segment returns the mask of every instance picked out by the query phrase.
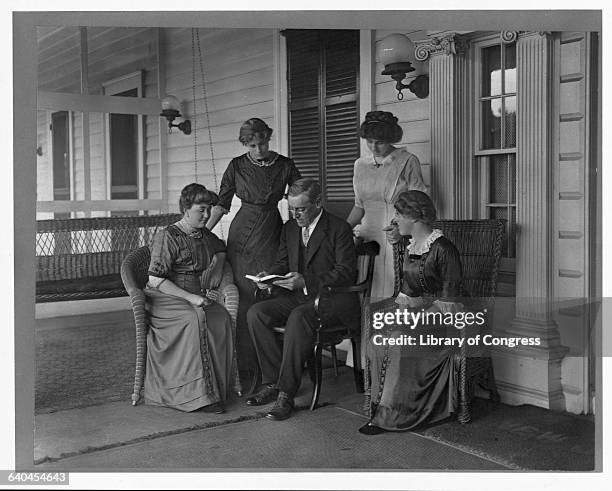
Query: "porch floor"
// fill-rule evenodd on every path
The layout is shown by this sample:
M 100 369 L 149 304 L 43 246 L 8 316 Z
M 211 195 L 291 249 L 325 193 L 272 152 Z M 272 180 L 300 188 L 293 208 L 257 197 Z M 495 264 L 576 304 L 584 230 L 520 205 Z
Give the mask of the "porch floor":
M 463 426 L 453 419 L 411 432 L 384 434 L 368 438 L 356 431 L 366 420 L 361 411 L 363 396 L 354 392 L 351 368 L 341 366 L 338 377 L 326 369 L 319 409 L 311 413 L 307 408 L 312 384 L 306 376 L 296 400 L 299 410 L 287 421 L 273 422 L 264 418 L 267 409 L 247 407 L 241 397 L 229 401 L 226 414 L 184 413 L 170 409 L 143 405 L 132 407 L 130 401 L 134 352 L 132 319 L 129 311 L 103 315 L 78 316 L 37 321 L 37 351 L 35 469 L 53 469 L 71 471 L 106 470 L 241 470 L 351 470 L 395 469 L 400 470 L 565 470 L 586 471 L 594 469 L 595 437 L 593 418 L 551 411 L 531 406 L 512 406 L 476 399 L 473 406 L 473 422 Z

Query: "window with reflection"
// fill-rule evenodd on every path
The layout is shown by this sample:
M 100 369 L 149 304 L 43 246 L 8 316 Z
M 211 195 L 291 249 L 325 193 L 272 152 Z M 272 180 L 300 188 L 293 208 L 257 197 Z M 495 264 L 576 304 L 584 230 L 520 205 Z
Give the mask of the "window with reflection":
M 507 44 L 502 42 L 500 36 L 496 38 L 476 45 L 476 57 L 478 66 L 477 83 L 477 106 L 476 114 L 478 131 L 476 141 L 475 155 L 478 162 L 480 189 L 480 209 L 482 218 L 497 218 L 506 219 L 507 231 L 503 254 L 507 258 L 515 257 L 516 185 L 516 102 L 517 98 L 516 43 Z

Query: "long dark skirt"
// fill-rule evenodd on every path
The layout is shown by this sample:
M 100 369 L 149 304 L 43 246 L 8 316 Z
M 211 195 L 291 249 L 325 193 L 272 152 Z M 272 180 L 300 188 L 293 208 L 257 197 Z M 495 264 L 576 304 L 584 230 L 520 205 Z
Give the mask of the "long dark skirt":
M 252 372 L 257 362 L 254 348 L 251 340 L 246 321 L 246 313 L 253 303 L 256 286 L 253 282 L 245 278 L 245 274 L 256 274 L 271 267 L 275 260 L 279 245 L 282 220 L 276 206 L 260 206 L 243 203 L 231 225 L 228 236 L 228 256 L 234 275 L 235 283 L 239 291 L 239 307 L 237 316 L 236 337 L 236 346 L 238 361 L 238 366 L 241 373 Z
M 371 336 L 366 349 L 366 355 L 369 359 L 372 383 L 371 388 L 371 423 L 389 431 L 405 431 L 422 424 L 434 423 L 449 417 L 457 408 L 457 373 L 458 365 L 453 349 L 441 347 L 417 346 L 413 347 L 401 345 L 390 346 L 375 345 Z M 403 326 L 389 326 L 373 333 L 388 338 L 398 338 L 403 335 L 424 336 L 430 334 L 438 338 L 445 335 L 446 329 L 435 326 L 417 326 L 413 331 Z M 395 303 L 380 302 L 379 306 L 386 311 L 394 310 L 399 307 Z M 374 303 L 373 311 L 377 310 Z
M 227 399 L 232 383 L 233 348 L 230 316 L 223 306 L 215 303 L 203 308 L 196 308 L 183 299 L 164 294 L 154 290 L 147 290 L 147 299 L 150 321 L 150 328 L 147 338 L 147 361 L 144 387 L 145 403 L 169 407 L 184 411 L 191 411 Z

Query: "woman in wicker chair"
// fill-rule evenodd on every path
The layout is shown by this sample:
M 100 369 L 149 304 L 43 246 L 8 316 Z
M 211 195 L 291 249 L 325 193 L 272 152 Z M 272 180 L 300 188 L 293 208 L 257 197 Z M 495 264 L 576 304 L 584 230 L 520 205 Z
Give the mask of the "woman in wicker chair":
M 430 198 L 424 192 L 413 190 L 400 193 L 394 204 L 396 212 L 395 218 L 400 234 L 412 236 L 404 259 L 401 292 L 395 297 L 371 305 L 374 332 L 370 334 L 366 350 L 372 381 L 370 411 L 371 421 L 358 431 L 370 435 L 390 431 L 404 431 L 424 423 L 432 423 L 450 416 L 457 406 L 456 395 L 455 359 L 450 348 L 427 345 L 423 342 L 447 337 L 457 329 L 452 325 L 439 324 L 441 316 L 428 316 L 426 322 L 410 325 L 405 322 L 404 309 L 415 313 L 455 313 L 463 308 L 460 302 L 462 271 L 460 256 L 453 243 L 443 236 L 440 230 L 431 228 L 436 216 L 436 210 Z M 383 313 L 395 313 L 399 310 L 403 314 L 394 317 L 395 322 L 388 324 L 382 323 Z M 406 336 L 414 336 L 417 345 L 389 344 L 389 340 L 408 343 Z
M 221 282 L 226 249 L 224 243 L 205 227 L 212 206 L 216 205 L 218 196 L 200 184 L 191 183 L 182 190 L 180 200 L 181 220 L 157 233 L 151 247 L 151 260 L 146 294 L 149 302 L 150 329 L 147 339 L 147 360 L 144 393 L 146 403 L 170 407 L 184 411 L 191 411 L 201 408 L 207 412 L 220 413 L 224 411 L 223 402 L 230 392 L 233 357 L 233 346 L 230 315 L 217 301 L 219 293 L 215 290 Z

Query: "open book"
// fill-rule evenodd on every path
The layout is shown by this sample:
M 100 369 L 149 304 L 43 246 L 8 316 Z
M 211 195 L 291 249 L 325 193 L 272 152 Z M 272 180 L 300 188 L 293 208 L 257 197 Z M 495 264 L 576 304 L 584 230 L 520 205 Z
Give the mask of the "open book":
M 281 279 L 286 279 L 286 276 L 276 275 L 269 275 L 261 277 L 259 277 L 252 275 L 247 274 L 245 277 L 250 280 L 258 283 L 262 283 L 271 284 L 275 281 Z

